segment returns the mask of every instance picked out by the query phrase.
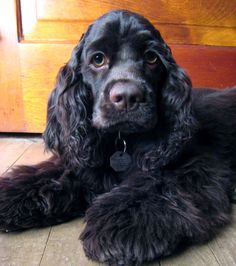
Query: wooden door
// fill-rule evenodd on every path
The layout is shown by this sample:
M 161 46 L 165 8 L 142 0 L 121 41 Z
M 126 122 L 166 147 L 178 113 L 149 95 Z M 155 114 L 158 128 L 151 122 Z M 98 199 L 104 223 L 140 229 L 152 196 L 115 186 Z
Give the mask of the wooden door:
M 73 48 L 88 25 L 100 15 L 112 9 L 126 8 L 142 14 L 151 20 L 160 30 L 164 38 L 171 46 L 178 63 L 185 68 L 192 78 L 194 86 L 222 87 L 236 85 L 236 0 L 192 0 L 178 1 L 172 0 L 168 1 L 156 0 L 135 1 L 127 0 L 42 0 L 0 0 L 0 132 L 42 132 L 45 126 L 47 98 L 54 85 L 56 75 L 59 67 L 67 61 Z

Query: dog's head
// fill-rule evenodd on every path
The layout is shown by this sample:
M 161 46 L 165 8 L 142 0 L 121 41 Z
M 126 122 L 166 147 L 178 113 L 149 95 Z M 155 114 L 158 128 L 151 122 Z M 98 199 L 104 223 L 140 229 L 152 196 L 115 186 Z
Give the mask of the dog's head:
M 128 134 L 153 130 L 165 124 L 169 132 L 165 138 L 165 142 L 169 141 L 171 133 L 176 132 L 184 138 L 188 135 L 191 124 L 191 106 L 190 96 L 191 82 L 184 72 L 175 62 L 167 45 L 163 40 L 160 34 L 148 20 L 137 14 L 128 11 L 118 10 L 106 14 L 93 23 L 82 37 L 80 43 L 74 48 L 70 61 L 59 71 L 56 87 L 50 97 L 48 107 L 48 121 L 44 136 L 47 146 L 52 150 L 82 166 L 99 164 L 100 140 L 103 132 L 124 132 Z
M 92 25 L 84 36 L 83 41 L 83 49 L 80 57 L 81 73 L 83 77 L 83 81 L 92 92 L 94 101 L 93 106 L 92 125 L 99 129 L 113 131 L 123 131 L 130 132 L 134 131 L 147 130 L 155 126 L 157 119 L 157 106 L 156 102 L 158 91 L 160 91 L 164 81 L 166 74 L 165 68 L 160 57 L 160 50 L 163 49 L 160 36 L 150 23 L 142 17 L 132 13 L 123 11 L 107 13 Z

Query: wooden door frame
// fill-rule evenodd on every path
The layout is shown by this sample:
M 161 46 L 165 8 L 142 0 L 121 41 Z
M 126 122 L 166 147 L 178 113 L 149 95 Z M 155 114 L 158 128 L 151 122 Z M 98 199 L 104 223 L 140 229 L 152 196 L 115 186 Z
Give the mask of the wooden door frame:
M 24 118 L 23 96 L 22 94 L 20 77 L 21 73 L 20 68 L 20 61 L 18 33 L 19 33 L 18 25 L 20 20 L 18 14 L 18 1 L 10 0 L 0 0 L 0 59 L 0 76 L 1 82 L 0 97 L 2 103 L 0 107 L 0 131 L 13 132 L 20 132 L 26 130 Z

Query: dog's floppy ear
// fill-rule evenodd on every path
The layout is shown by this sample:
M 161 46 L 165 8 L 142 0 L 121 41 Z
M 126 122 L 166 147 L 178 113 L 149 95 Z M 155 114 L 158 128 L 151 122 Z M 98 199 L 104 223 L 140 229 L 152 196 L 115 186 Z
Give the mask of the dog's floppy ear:
M 192 84 L 190 79 L 186 73 L 182 68 L 177 65 L 171 54 L 171 51 L 168 46 L 166 49 L 165 60 L 167 71 L 167 78 L 164 86 L 162 92 L 162 99 L 163 109 L 165 110 L 164 117 L 165 120 L 168 121 L 168 125 L 170 134 L 169 134 L 166 152 L 168 153 L 168 156 L 172 156 L 179 151 L 179 148 L 184 146 L 185 143 L 189 141 L 197 127 L 197 123 L 193 116 L 192 103 Z
M 167 72 L 167 77 L 161 93 L 161 110 L 164 110 L 163 114 L 164 120 L 167 125 L 168 130 L 168 134 L 166 136 L 166 140 L 163 144 L 161 149 L 163 154 L 161 155 L 164 160 L 168 161 L 168 158 L 174 158 L 184 146 L 191 138 L 193 133 L 197 126 L 197 124 L 193 116 L 192 109 L 192 84 L 190 79 L 183 69 L 177 65 L 173 57 L 170 49 L 167 44 L 163 40 L 163 46 L 161 56 L 162 61 L 166 68 Z
M 92 94 L 89 88 L 87 88 L 83 82 L 83 78 L 80 69 L 80 58 L 83 47 L 83 38 L 78 46 L 76 46 L 73 51 L 70 59 L 66 65 L 60 69 L 57 78 L 56 87 L 52 92 L 48 102 L 47 123 L 44 134 L 44 138 L 47 148 L 57 154 L 59 154 L 62 159 L 72 169 L 79 167 L 93 166 L 99 164 L 101 161 L 101 156 L 96 155 L 99 151 L 99 135 L 95 129 L 91 127 L 91 122 L 90 124 L 93 103 Z
M 160 119 L 162 122 L 158 131 L 162 131 L 161 141 L 155 149 L 146 153 L 146 157 L 149 163 L 144 162 L 142 168 L 146 170 L 158 167 L 162 167 L 175 159 L 187 143 L 191 138 L 197 127 L 197 123 L 193 116 L 192 107 L 192 87 L 191 80 L 182 68 L 177 65 L 168 46 L 162 39 L 158 32 L 158 38 L 160 41 L 159 52 L 159 56 L 166 70 L 166 78 L 160 93 L 159 112 Z M 154 163 L 150 164 L 150 160 Z

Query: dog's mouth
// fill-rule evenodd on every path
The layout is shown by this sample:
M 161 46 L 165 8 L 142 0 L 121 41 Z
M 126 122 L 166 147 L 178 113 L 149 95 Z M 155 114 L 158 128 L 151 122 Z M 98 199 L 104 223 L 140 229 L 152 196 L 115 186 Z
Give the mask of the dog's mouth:
M 149 108 L 149 110 L 142 110 L 141 112 L 129 113 L 118 113 L 114 112 L 110 113 L 105 113 L 101 111 L 94 113 L 92 120 L 92 124 L 95 128 L 106 131 L 111 132 L 122 131 L 120 132 L 129 133 L 142 132 L 150 130 L 156 126 L 157 121 L 157 117 L 155 108 L 153 107 L 154 108 Z
M 111 124 L 109 126 L 101 128 L 105 131 L 112 132 L 114 132 L 119 131 L 125 133 L 131 133 L 147 131 L 147 130 L 151 128 L 148 126 L 143 126 L 133 122 L 121 122 L 117 123 Z

